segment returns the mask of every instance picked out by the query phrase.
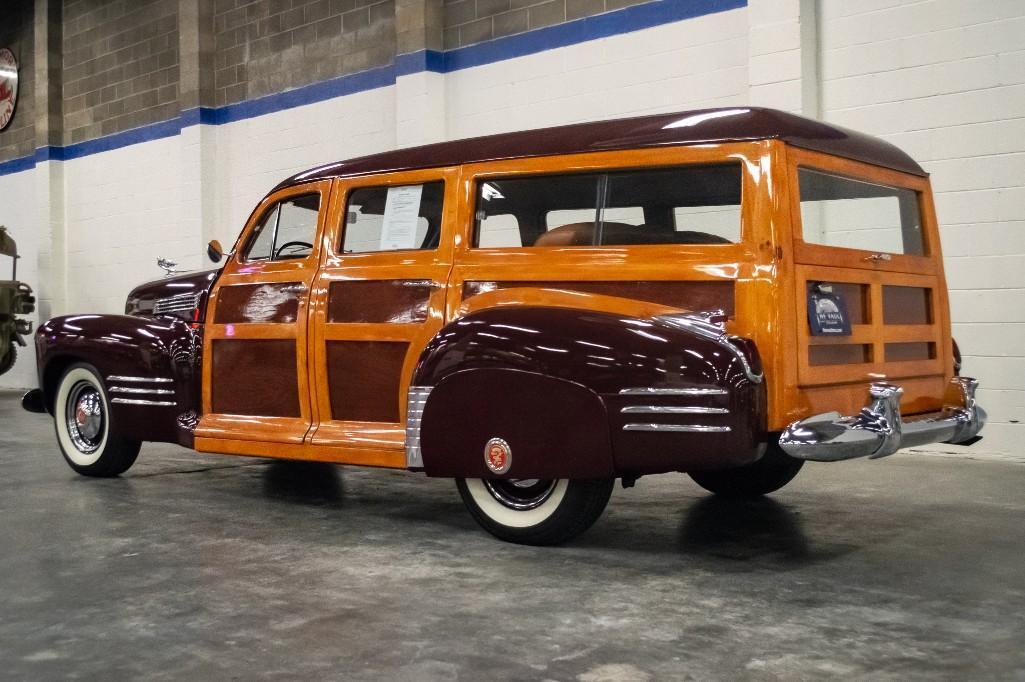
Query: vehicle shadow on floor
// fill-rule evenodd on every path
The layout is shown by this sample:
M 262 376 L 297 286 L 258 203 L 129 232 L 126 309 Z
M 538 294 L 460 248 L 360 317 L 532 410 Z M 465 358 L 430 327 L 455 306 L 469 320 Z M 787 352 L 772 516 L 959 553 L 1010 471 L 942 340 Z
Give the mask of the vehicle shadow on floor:
M 676 514 L 651 513 L 650 505 L 620 507 L 602 517 L 588 532 L 564 547 L 583 551 L 617 549 L 653 555 L 665 554 L 706 559 L 720 567 L 738 571 L 761 569 L 786 570 L 834 559 L 857 549 L 856 544 L 831 542 L 810 537 L 802 522 L 800 510 L 769 497 L 749 499 L 730 499 L 712 495 L 695 499 Z M 493 542 L 469 517 L 454 490 L 444 495 L 442 486 L 417 481 L 418 494 L 395 494 L 395 483 L 404 489 L 403 482 L 361 478 L 347 501 L 342 469 L 330 463 L 284 461 L 270 462 L 262 472 L 262 494 L 267 498 L 291 504 L 332 507 L 348 507 L 350 512 L 421 525 L 429 533 L 432 528 L 446 533 L 470 533 Z
M 262 489 L 264 496 L 271 499 L 303 505 L 341 507 L 344 503 L 345 494 L 343 480 L 338 466 L 328 463 L 281 460 L 269 463 L 263 471 L 262 480 Z

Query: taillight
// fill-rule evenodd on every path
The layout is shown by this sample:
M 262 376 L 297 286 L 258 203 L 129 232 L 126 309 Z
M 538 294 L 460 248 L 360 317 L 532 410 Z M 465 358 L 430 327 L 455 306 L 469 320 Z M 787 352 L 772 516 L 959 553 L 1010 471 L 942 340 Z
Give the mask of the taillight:
M 962 358 L 960 350 L 956 340 L 952 338 L 953 360 L 954 375 L 959 376 L 962 366 Z

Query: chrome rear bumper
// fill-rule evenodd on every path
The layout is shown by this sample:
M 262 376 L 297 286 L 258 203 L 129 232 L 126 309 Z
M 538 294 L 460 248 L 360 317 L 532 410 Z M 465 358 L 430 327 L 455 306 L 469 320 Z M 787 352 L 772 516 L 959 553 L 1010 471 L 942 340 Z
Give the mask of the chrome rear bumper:
M 875 383 L 869 387 L 872 403 L 855 416 L 843 417 L 837 412 L 825 413 L 795 422 L 784 430 L 779 441 L 782 448 L 787 454 L 797 458 L 816 461 L 836 461 L 862 457 L 878 458 L 890 455 L 902 448 L 942 442 L 955 444 L 970 441 L 978 434 L 985 422 L 986 412 L 976 404 L 975 393 L 978 383 L 974 378 L 956 377 L 950 382 L 959 395 L 961 404 L 955 405 L 953 400 L 939 413 L 923 418 L 903 420 L 900 411 L 900 398 L 904 390 L 895 384 Z

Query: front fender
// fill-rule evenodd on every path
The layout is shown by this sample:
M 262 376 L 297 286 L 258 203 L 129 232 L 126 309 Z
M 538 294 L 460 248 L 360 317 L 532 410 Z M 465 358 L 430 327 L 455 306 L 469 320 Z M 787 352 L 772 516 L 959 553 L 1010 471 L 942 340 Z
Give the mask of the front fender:
M 191 447 L 193 430 L 200 411 L 202 332 L 181 321 L 169 318 L 153 319 L 119 315 L 71 315 L 52 319 L 40 326 L 35 335 L 40 385 L 46 407 L 51 413 L 59 379 L 68 366 L 80 361 L 91 364 L 99 371 L 111 400 L 111 421 L 119 435 L 137 440 L 176 442 Z M 172 394 L 139 393 L 136 389 L 172 390 Z
M 533 448 L 557 438 L 544 456 L 555 461 L 568 459 L 560 450 L 579 442 L 600 452 L 599 440 L 610 444 L 614 475 L 631 475 L 740 466 L 759 458 L 765 438 L 765 383 L 751 378 L 738 354 L 703 336 L 653 320 L 589 310 L 535 306 L 506 306 L 478 311 L 449 323 L 426 347 L 414 373 L 412 386 L 433 387 L 422 414 L 420 452 L 426 472 L 445 470 L 446 475 L 475 476 L 482 471 L 484 442 L 505 432 L 516 433 L 523 447 Z M 582 473 L 567 464 L 536 464 L 535 469 L 508 473 L 515 478 L 545 477 L 552 469 Z M 457 473 L 450 462 L 476 463 L 471 472 Z M 749 342 L 740 341 L 745 353 L 757 362 L 757 352 Z M 518 372 L 538 377 L 527 391 Z M 471 419 L 462 418 L 444 403 L 458 404 Z M 455 375 L 480 378 L 446 385 Z M 509 440 L 515 469 L 517 444 Z M 486 439 L 479 422 L 493 431 Z M 505 389 L 516 376 L 516 389 Z M 561 406 L 573 403 L 572 411 Z

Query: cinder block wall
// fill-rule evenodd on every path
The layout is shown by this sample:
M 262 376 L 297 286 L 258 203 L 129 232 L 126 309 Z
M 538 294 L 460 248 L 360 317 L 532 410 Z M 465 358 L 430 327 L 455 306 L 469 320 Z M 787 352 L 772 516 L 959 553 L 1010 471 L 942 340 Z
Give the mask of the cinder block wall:
M 65 144 L 75 143 L 173 118 L 178 115 L 178 51 L 177 4 L 163 0 L 136 0 L 132 2 L 98 2 L 87 0 L 70 0 L 64 4 L 62 36 L 63 130 Z
M 216 0 L 214 17 L 216 105 L 220 106 L 239 102 L 392 63 L 396 57 L 395 0 Z
M 445 49 L 452 49 L 579 19 L 642 3 L 647 0 L 444 0 L 444 31 L 443 42 Z

